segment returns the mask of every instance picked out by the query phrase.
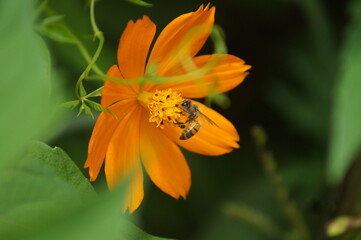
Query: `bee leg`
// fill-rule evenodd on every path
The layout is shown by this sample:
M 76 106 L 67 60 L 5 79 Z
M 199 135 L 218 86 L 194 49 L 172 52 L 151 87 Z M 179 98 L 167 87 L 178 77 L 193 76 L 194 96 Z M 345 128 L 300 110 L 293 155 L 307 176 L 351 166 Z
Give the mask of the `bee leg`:
M 188 122 L 182 122 L 176 121 L 176 123 L 173 123 L 177 126 L 181 126 L 186 124 Z
M 176 124 L 176 126 L 181 128 L 182 129 L 183 129 L 187 126 L 184 124 Z

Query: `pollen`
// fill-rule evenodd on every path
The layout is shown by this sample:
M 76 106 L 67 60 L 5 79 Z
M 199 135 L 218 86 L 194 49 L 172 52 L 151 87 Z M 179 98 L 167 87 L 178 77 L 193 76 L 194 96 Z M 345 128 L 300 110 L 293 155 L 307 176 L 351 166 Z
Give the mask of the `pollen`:
M 180 93 L 172 90 L 171 88 L 167 90 L 156 90 L 153 94 L 149 99 L 147 106 L 149 110 L 150 115 L 149 122 L 154 122 L 158 128 L 159 127 L 164 128 L 164 126 L 174 125 L 183 116 L 182 111 L 177 105 L 184 99 Z

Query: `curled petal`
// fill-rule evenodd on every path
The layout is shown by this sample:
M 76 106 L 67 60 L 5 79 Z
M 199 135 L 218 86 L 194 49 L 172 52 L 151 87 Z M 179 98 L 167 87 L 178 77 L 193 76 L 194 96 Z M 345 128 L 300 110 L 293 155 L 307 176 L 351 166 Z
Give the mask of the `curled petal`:
M 115 188 L 118 184 L 127 184 L 127 192 L 123 210 L 129 209 L 131 213 L 139 206 L 143 198 L 144 193 L 143 190 L 143 175 L 140 162 L 139 147 L 139 131 L 140 127 L 139 123 L 140 115 L 142 110 L 140 106 L 132 108 L 122 120 L 114 132 L 110 142 L 106 153 L 105 168 L 106 179 L 109 187 L 111 189 Z
M 140 149 L 142 162 L 151 179 L 161 190 L 177 199 L 181 196 L 185 198 L 189 190 L 191 183 L 191 173 L 184 157 L 178 146 L 167 137 L 162 132 L 154 123 L 149 123 L 148 118 L 148 114 L 144 113 L 142 118 L 140 138 Z
M 239 148 L 237 141 L 239 141 L 239 136 L 235 128 L 232 123 L 225 118 L 220 114 L 205 105 L 195 101 L 192 102 L 196 103 L 200 107 L 203 113 L 209 118 L 217 124 L 217 126 L 209 124 L 202 120 L 201 118 L 196 119 L 202 122 L 201 128 L 194 136 L 189 139 L 185 140 L 179 140 L 179 136 L 183 130 L 177 127 L 170 128 L 164 129 L 164 133 L 171 139 L 184 148 L 190 151 L 205 155 L 214 156 L 220 155 L 231 152 L 235 148 Z
M 181 15 L 166 26 L 159 36 L 154 45 L 148 61 L 148 65 L 154 62 L 158 67 L 158 75 L 165 75 L 171 69 L 175 69 L 181 66 L 181 61 L 185 58 L 192 57 L 197 54 L 204 44 L 210 33 L 214 22 L 215 7 L 209 8 L 208 4 L 205 9 L 202 5 L 197 11 Z
M 206 55 L 194 57 L 193 62 L 199 71 L 189 72 L 181 68 L 172 72 L 172 76 L 186 74 L 181 80 L 173 82 L 166 82 L 158 86 L 158 89 L 166 89 L 171 88 L 181 92 L 185 96 L 189 98 L 202 98 L 208 96 L 212 90 L 216 92 L 226 92 L 234 88 L 240 84 L 248 74 L 247 70 L 249 70 L 251 66 L 245 64 L 243 60 L 235 56 L 226 54 L 214 54 L 212 55 Z M 206 64 L 210 64 L 203 69 L 202 69 Z

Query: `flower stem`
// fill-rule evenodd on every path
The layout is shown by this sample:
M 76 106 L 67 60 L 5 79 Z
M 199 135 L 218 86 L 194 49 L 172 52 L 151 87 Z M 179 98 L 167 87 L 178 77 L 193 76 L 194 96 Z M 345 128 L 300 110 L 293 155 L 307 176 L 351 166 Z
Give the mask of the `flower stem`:
M 94 10 L 95 0 L 91 0 L 90 9 L 90 16 L 91 24 L 93 31 L 95 35 L 96 38 L 97 33 L 101 33 L 102 32 L 98 30 L 100 29 L 98 28 L 96 23 L 95 18 Z
M 227 203 L 222 206 L 222 211 L 228 216 L 251 224 L 269 236 L 273 237 L 275 239 L 279 238 L 281 234 L 281 230 L 274 222 L 271 218 L 260 211 L 249 206 L 241 203 Z
M 271 152 L 266 149 L 265 146 L 267 142 L 267 135 L 261 127 L 255 126 L 251 130 L 251 135 L 253 136 L 254 142 L 258 151 L 261 162 L 263 166 L 265 172 L 269 178 L 276 193 L 277 200 L 283 209 L 284 215 L 289 221 L 293 231 L 300 240 L 309 240 L 310 238 L 309 233 L 302 215 L 300 210 L 294 202 L 290 200 L 289 196 L 289 192 L 283 183 L 281 175 L 276 171 L 276 162 Z
M 74 43 L 75 47 L 76 46 L 83 57 L 87 62 L 89 65 L 90 63 L 92 58 L 91 56 L 82 42 L 77 36 L 76 34 L 72 34 L 76 41 Z M 47 5 L 48 0 L 44 0 L 42 4 L 38 7 L 39 14 L 43 11 L 49 16 L 53 16 L 60 15 L 57 13 Z M 104 75 L 104 73 L 95 63 L 92 68 L 92 69 L 96 74 L 100 75 Z M 63 21 L 61 23 L 66 30 L 72 33 L 73 33 L 72 29 Z
M 104 44 L 104 38 L 103 34 L 98 28 L 96 24 L 94 13 L 94 8 L 95 0 L 91 0 L 90 9 L 90 15 L 91 25 L 94 33 L 94 37 L 98 39 L 99 41 L 98 47 L 92 58 L 90 60 L 89 64 L 80 76 L 76 84 L 75 89 L 75 94 L 79 100 L 83 101 L 85 97 L 80 96 L 79 93 L 79 88 L 82 81 L 87 78 L 88 75 L 90 71 L 94 66 L 100 54 Z M 78 49 L 82 52 L 86 59 L 88 58 L 89 59 L 90 57 L 82 46 L 83 45 L 77 45 L 81 47 Z M 104 75 L 102 72 L 100 75 Z
M 99 96 L 101 91 L 104 87 L 105 86 L 102 86 L 98 88 L 85 96 L 83 97 L 86 99 L 90 98 L 91 97 Z
M 92 59 L 90 55 L 85 47 L 82 43 L 83 42 L 78 41 L 76 45 L 80 52 L 84 58 L 88 63 L 89 65 Z M 92 68 L 92 69 L 96 74 L 100 75 L 104 75 L 103 71 L 95 64 L 94 64 Z

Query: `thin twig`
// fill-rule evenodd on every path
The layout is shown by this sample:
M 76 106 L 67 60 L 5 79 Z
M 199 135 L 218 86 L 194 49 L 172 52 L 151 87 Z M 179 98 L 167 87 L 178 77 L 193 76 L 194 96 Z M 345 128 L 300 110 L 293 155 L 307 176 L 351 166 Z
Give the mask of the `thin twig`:
M 234 218 L 248 223 L 256 227 L 263 232 L 269 236 L 274 237 L 275 239 L 281 235 L 281 230 L 274 222 L 271 218 L 258 210 L 251 207 L 247 205 L 238 203 L 228 203 L 222 206 L 222 210 L 226 215 Z
M 300 240 L 309 240 L 310 238 L 309 232 L 302 215 L 301 212 L 297 206 L 289 197 L 289 192 L 283 183 L 282 177 L 276 170 L 276 162 L 271 152 L 266 149 L 265 146 L 267 141 L 267 137 L 264 131 L 261 127 L 255 126 L 251 130 L 252 135 L 263 167 L 265 172 L 270 180 L 275 191 L 277 199 L 280 205 L 283 209 L 284 216 L 288 219 L 293 230 L 293 231 Z

